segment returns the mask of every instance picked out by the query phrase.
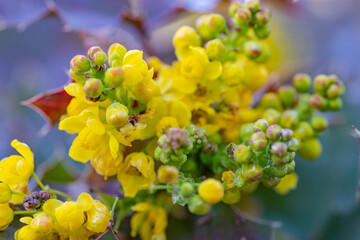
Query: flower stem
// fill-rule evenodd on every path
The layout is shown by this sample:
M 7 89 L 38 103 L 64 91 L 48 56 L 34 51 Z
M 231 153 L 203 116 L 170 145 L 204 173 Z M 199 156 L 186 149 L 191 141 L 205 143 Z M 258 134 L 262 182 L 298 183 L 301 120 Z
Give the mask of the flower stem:
M 119 199 L 119 197 L 117 196 L 114 201 L 111 212 L 111 219 L 113 220 L 115 208 L 117 203 Z
M 125 215 L 124 202 L 122 201 L 118 202 L 120 203 L 120 210 L 118 215 L 115 221 L 114 229 L 118 229 L 122 220 L 124 219 Z
M 59 195 L 67 199 L 68 200 L 73 200 L 70 196 L 61 191 L 53 189 L 48 189 L 49 192 Z
M 42 190 L 46 191 L 46 188 L 39 178 L 36 174 L 37 173 L 33 172 L 32 175 L 37 182 L 39 186 L 40 186 Z
M 18 215 L 33 214 L 38 212 L 36 210 L 32 211 L 27 211 L 23 210 L 25 211 L 14 211 L 13 213 L 14 215 Z
M 152 185 L 150 189 L 153 191 L 162 190 L 167 190 L 168 188 L 168 186 L 166 185 Z
M 11 194 L 14 194 L 19 195 L 25 197 L 28 195 L 26 194 L 21 192 L 13 191 L 11 189 Z

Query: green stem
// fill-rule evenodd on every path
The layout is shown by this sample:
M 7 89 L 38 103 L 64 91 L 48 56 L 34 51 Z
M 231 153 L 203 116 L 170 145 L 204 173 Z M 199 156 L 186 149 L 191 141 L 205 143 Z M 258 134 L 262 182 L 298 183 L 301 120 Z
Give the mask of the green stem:
M 11 189 L 11 194 L 14 194 L 19 195 L 25 197 L 28 195 L 20 192 L 12 191 Z
M 36 210 L 32 211 L 27 211 L 23 210 L 25 211 L 14 211 L 13 214 L 16 215 L 21 215 L 30 214 L 34 214 L 38 212 Z
M 33 172 L 32 175 L 37 182 L 39 186 L 40 186 L 42 190 L 46 191 L 46 188 L 39 178 L 36 174 L 37 173 Z
M 117 203 L 119 199 L 119 197 L 116 197 L 113 204 L 111 212 L 111 219 L 113 220 L 115 208 Z
M 166 185 L 153 185 L 151 188 L 152 191 L 163 190 L 167 190 L 168 188 L 168 186 Z
M 115 230 L 119 229 L 120 224 L 123 219 L 124 219 L 125 215 L 124 202 L 122 201 L 119 202 L 120 206 L 120 210 L 118 215 L 115 221 L 114 229 L 117 229 Z
M 71 197 L 64 193 L 64 192 L 53 189 L 48 189 L 49 192 L 59 195 L 67 199 L 68 200 L 73 200 Z

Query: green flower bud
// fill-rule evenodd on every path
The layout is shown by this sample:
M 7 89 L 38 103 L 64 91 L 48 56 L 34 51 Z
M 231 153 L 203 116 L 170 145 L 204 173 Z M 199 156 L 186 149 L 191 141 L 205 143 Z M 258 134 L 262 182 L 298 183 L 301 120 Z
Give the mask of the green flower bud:
M 239 8 L 234 15 L 234 21 L 237 26 L 241 26 L 249 24 L 251 19 L 251 13 L 249 9 L 245 8 Z
M 181 185 L 180 190 L 182 194 L 185 198 L 188 198 L 193 195 L 195 191 L 193 186 L 190 182 L 186 182 Z
M 262 26 L 258 26 L 254 28 L 254 31 L 257 38 L 262 39 L 268 38 L 271 32 L 270 27 L 267 25 L 260 25 Z
M 329 84 L 332 84 L 336 82 L 340 81 L 337 75 L 333 74 L 327 76 L 329 80 Z
M 268 109 L 263 113 L 262 118 L 266 120 L 267 120 L 267 122 L 271 125 L 277 124 L 278 123 L 281 116 L 281 113 L 278 111 L 274 109 Z
M 268 23 L 270 21 L 271 17 L 271 10 L 268 8 L 260 8 L 259 13 L 258 11 L 255 15 L 255 20 L 256 24 L 260 25 L 264 25 Z
M 103 88 L 103 84 L 99 79 L 93 78 L 89 78 L 85 83 L 83 89 L 86 95 L 91 98 L 97 98 L 102 94 Z
M 93 66 L 101 66 L 106 63 L 107 59 L 107 57 L 106 53 L 102 51 L 99 51 L 95 53 L 91 56 L 91 59 L 90 57 Z
M 12 194 L 10 189 L 8 185 L 5 183 L 0 182 L 0 204 L 4 204 L 9 202 L 11 200 Z
M 257 132 L 253 134 L 250 139 L 250 145 L 254 150 L 259 151 L 265 150 L 268 144 L 268 139 L 266 137 L 264 132 Z
M 330 82 L 329 78 L 325 75 L 319 75 L 315 77 L 314 82 L 314 89 L 317 93 L 321 94 L 325 93 L 330 83 Z
M 311 87 L 311 81 L 312 83 L 311 77 L 307 74 L 301 73 L 299 73 L 295 75 L 293 79 L 293 84 L 296 90 L 300 93 L 305 93 L 309 91 Z
M 292 174 L 290 173 L 294 172 L 295 168 L 295 161 L 291 161 L 290 163 L 286 164 L 287 170 L 287 174 Z
M 88 71 L 91 67 L 91 65 L 89 59 L 85 57 L 87 56 L 81 55 L 75 55 L 77 56 L 73 57 L 70 63 L 70 66 L 71 70 L 78 74 L 84 73 L 84 72 Z
M 163 153 L 163 149 L 162 148 L 158 146 L 158 147 L 155 148 L 154 154 L 154 158 L 159 161 L 160 161 L 161 156 Z
M 271 175 L 273 177 L 282 178 L 286 175 L 288 170 L 287 169 L 287 165 L 273 165 L 263 169 L 264 173 Z
M 81 83 L 82 83 L 86 81 L 86 78 L 83 73 L 76 73 L 75 71 L 71 70 L 69 70 L 69 74 L 70 78 L 76 82 Z
M 288 148 L 289 151 L 292 152 L 296 152 L 298 150 L 299 146 L 299 142 L 297 138 L 294 137 L 292 138 L 287 142 Z
M 239 189 L 235 187 L 236 188 L 232 188 L 225 190 L 224 196 L 222 200 L 224 203 L 229 204 L 233 204 L 237 203 L 240 199 L 241 197 L 241 193 Z
M 205 49 L 208 55 L 211 60 L 216 60 L 220 59 L 223 55 L 225 50 L 225 47 L 223 43 L 220 39 L 214 39 L 209 41 L 208 41 L 205 47 Z
M 288 163 L 288 158 L 287 160 L 286 156 L 279 157 L 275 155 L 272 155 L 271 160 L 277 165 L 283 165 L 287 163 Z
M 224 17 L 219 14 L 207 14 L 209 15 L 204 15 L 198 18 L 196 22 L 196 28 L 199 34 L 205 39 L 209 40 L 213 38 L 218 34 L 225 30 L 226 26 L 226 22 L 224 18 Z
M 113 67 L 115 68 L 110 68 L 105 72 L 105 76 L 104 81 L 105 85 L 110 88 L 115 88 L 120 87 L 124 80 L 124 72 L 122 68 L 118 67 Z
M 330 110 L 336 111 L 337 110 L 341 109 L 343 104 L 342 101 L 343 100 L 339 97 L 334 99 L 329 99 L 328 102 Z
M 270 48 L 267 43 L 262 42 L 261 45 L 262 46 L 262 50 L 260 56 L 253 60 L 255 61 L 255 62 L 260 64 L 265 62 L 270 58 L 271 54 Z
M 254 154 L 252 152 L 249 148 L 249 147 L 243 144 L 241 144 L 237 146 L 234 151 L 234 158 L 237 162 L 241 164 L 248 163 L 254 158 Z
M 116 102 L 112 104 L 106 109 L 106 119 L 107 123 L 116 128 L 120 128 L 121 127 L 128 121 L 129 115 L 128 116 L 129 113 L 128 108 L 124 105 L 118 102 Z
M 237 11 L 243 7 L 242 4 L 241 4 L 237 2 L 231 2 L 229 7 L 228 9 L 228 13 L 230 17 L 233 17 L 236 13 Z
M 199 195 L 194 195 L 190 200 L 188 204 L 188 208 L 191 213 L 198 215 L 203 215 L 207 213 L 210 210 L 211 206 L 211 205 L 203 200 Z
M 261 166 L 257 164 L 249 164 L 242 167 L 243 174 L 243 178 L 248 182 L 254 182 L 260 180 L 263 174 L 263 171 Z
M 260 1 L 258 0 L 246 0 L 244 4 L 245 7 L 249 9 L 252 13 L 257 13 L 255 12 L 259 11 L 260 7 Z
M 322 131 L 326 129 L 328 125 L 328 123 L 327 119 L 322 116 L 313 116 L 311 119 L 311 125 L 314 129 L 318 131 Z
M 275 124 L 276 125 L 272 125 L 267 128 L 266 133 L 267 138 L 273 141 L 275 141 L 279 139 L 282 133 L 282 129 L 279 125 Z
M 290 140 L 293 136 L 294 135 L 292 130 L 290 129 L 285 128 L 287 129 L 282 129 L 282 137 L 284 141 L 286 141 Z
M 263 119 L 260 119 L 256 121 L 253 126 L 253 131 L 256 132 L 266 132 L 266 131 L 269 126 L 268 122 L 267 121 Z
M 246 43 L 245 41 L 243 48 L 244 48 L 244 52 L 247 57 L 251 59 L 255 59 L 259 57 L 263 51 L 261 43 L 256 41 L 247 41 Z
M 301 140 L 303 140 L 312 137 L 314 134 L 313 129 L 310 124 L 310 123 L 303 121 L 304 122 L 300 122 L 300 123 L 296 130 L 297 136 L 299 136 Z
M 286 144 L 282 142 L 276 142 L 271 145 L 271 153 L 276 156 L 282 158 L 280 157 L 284 157 L 287 152 L 288 148 L 287 144 Z
M 252 123 L 248 123 L 243 125 L 240 127 L 240 129 L 239 133 L 240 141 L 245 143 L 249 142 L 250 139 L 254 132 L 253 129 L 253 125 Z
M 341 96 L 343 90 L 341 88 L 340 84 L 336 83 L 334 83 L 330 85 L 326 92 L 327 97 L 332 98 L 336 98 L 340 96 Z
M 171 154 L 170 157 L 171 162 L 167 164 L 178 167 L 179 169 L 187 160 L 187 156 L 186 154 L 182 154 L 178 155 Z
M 246 182 L 242 188 L 241 187 L 241 192 L 245 194 L 249 194 L 253 192 L 257 189 L 259 182 L 260 181 L 256 181 L 254 182 Z
M 326 107 L 327 103 L 326 99 L 320 95 L 318 94 L 314 94 L 310 97 L 308 105 L 309 104 L 312 107 L 316 109 L 324 109 Z
M 288 128 L 293 129 L 298 125 L 299 120 L 298 116 L 298 112 L 295 110 L 287 110 L 283 112 L 280 119 L 280 126 L 284 128 Z
M 270 188 L 276 187 L 275 186 L 279 183 L 281 179 L 268 174 L 264 174 L 261 180 L 262 184 L 267 187 Z
M 108 60 L 109 64 L 111 67 L 115 67 L 114 64 L 117 66 L 121 66 L 122 64 L 123 58 L 127 51 L 125 47 L 122 45 L 118 43 L 115 43 L 111 45 L 108 50 Z
M 296 100 L 296 92 L 294 88 L 290 86 L 283 86 L 279 88 L 278 93 L 280 99 L 284 106 L 289 107 L 294 104 L 294 103 Z
M 98 52 L 102 52 L 103 50 L 98 46 L 94 46 L 90 48 L 89 48 L 88 52 L 88 56 L 91 61 L 92 59 L 94 54 Z
M 262 98 L 260 103 L 261 107 L 266 108 L 273 108 L 277 110 L 280 110 L 281 108 L 281 102 L 278 95 L 276 93 L 270 92 L 265 94 L 264 94 Z

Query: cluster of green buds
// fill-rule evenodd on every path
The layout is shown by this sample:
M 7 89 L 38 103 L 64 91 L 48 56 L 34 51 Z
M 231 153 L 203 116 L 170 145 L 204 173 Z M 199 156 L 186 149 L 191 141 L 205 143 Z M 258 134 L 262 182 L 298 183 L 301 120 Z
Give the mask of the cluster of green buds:
M 231 3 L 229 10 L 230 20 L 230 25 L 228 28 L 225 18 L 219 14 L 208 14 L 200 16 L 196 22 L 196 30 L 205 42 L 204 47 L 210 59 L 225 62 L 231 59 L 236 59 L 236 54 L 244 54 L 250 59 L 258 63 L 262 63 L 268 60 L 271 54 L 269 46 L 261 40 L 268 38 L 270 31 L 268 24 L 271 18 L 271 12 L 269 8 L 259 6 L 261 5 L 259 0 L 247 0 L 243 3 L 235 2 Z
M 187 130 L 179 128 L 169 128 L 166 132 L 166 134 L 161 136 L 158 141 L 158 146 L 155 150 L 155 159 L 160 161 L 165 164 L 178 167 L 182 166 L 187 160 L 187 155 L 192 151 L 193 147 L 193 143 Z
M 204 147 L 208 142 L 205 129 L 198 127 L 195 125 L 191 124 L 186 127 L 186 130 L 189 132 L 190 138 L 193 144 L 193 148 L 192 152 L 197 152 L 202 149 L 204 148 Z
M 321 144 L 317 138 L 328 126 L 326 118 L 316 113 L 316 110 L 324 111 L 334 111 L 339 109 L 342 105 L 341 97 L 345 90 L 343 83 L 334 75 L 327 76 L 323 75 L 316 76 L 313 83 L 309 75 L 301 73 L 294 76 L 293 81 L 293 86 L 283 86 L 279 88 L 277 92 L 265 93 L 259 104 L 261 108 L 265 109 L 261 117 L 271 124 L 277 124 L 284 128 L 288 128 L 293 130 L 295 136 L 300 142 L 299 154 L 306 159 L 311 160 L 317 158 L 321 152 Z M 312 84 L 315 93 L 311 93 Z
M 265 119 L 260 119 L 252 125 L 252 131 L 247 131 L 245 136 L 242 136 L 243 139 L 249 139 L 242 144 L 238 145 L 234 148 L 233 155 L 235 161 L 240 164 L 240 168 L 234 174 L 237 178 L 236 182 L 233 183 L 236 187 L 241 188 L 248 186 L 254 185 L 255 182 L 261 181 L 264 185 L 274 187 L 284 176 L 293 172 L 295 167 L 295 163 L 294 159 L 299 146 L 299 142 L 291 129 L 283 128 L 276 124 L 269 126 L 269 123 Z

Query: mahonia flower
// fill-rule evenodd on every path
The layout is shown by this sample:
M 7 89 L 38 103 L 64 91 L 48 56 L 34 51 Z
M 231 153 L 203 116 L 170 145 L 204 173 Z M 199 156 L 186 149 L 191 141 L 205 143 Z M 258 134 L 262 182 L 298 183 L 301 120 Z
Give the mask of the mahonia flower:
M 9 186 L 5 183 L 1 183 L 0 181 L 0 204 L 7 203 L 11 200 L 12 196 L 11 190 Z
M 213 204 L 217 203 L 221 201 L 224 195 L 224 189 L 220 181 L 210 178 L 208 179 L 207 179 L 200 184 L 198 190 L 200 196 L 207 202 L 211 204 Z
M 275 191 L 281 195 L 285 195 L 290 191 L 296 189 L 298 181 L 298 176 L 296 173 L 292 173 L 288 175 L 287 175 L 283 178 L 282 178 L 280 182 L 274 189 Z
M 14 217 L 13 211 L 10 207 L 9 204 L 5 203 L 6 204 L 0 204 L 0 231 L 1 231 L 5 230 L 12 221 L 13 221 Z
M 117 175 L 119 182 L 121 182 L 126 197 L 134 197 L 138 191 L 148 189 L 155 180 L 156 179 L 156 175 L 154 167 L 154 162 L 153 158 L 141 152 L 135 152 L 127 155 Z
M 18 230 L 15 234 L 15 240 L 28 240 L 49 239 L 53 239 L 56 237 L 54 236 L 55 232 L 53 230 L 54 224 L 53 220 L 50 216 L 43 212 L 40 212 L 35 214 L 33 218 L 31 217 L 24 217 L 20 219 L 20 222 L 27 224 L 27 225 Z
M 20 142 L 16 139 L 11 142 L 11 146 L 17 150 L 21 155 L 12 155 L 8 157 L 1 160 L 0 163 L 0 181 L 1 181 L 10 185 L 19 185 L 26 186 L 28 181 L 32 174 L 34 170 L 34 157 L 32 152 L 28 146 L 24 143 Z
M 145 202 L 139 203 L 131 207 L 131 209 L 136 212 L 131 219 L 130 223 L 131 225 L 131 236 L 136 237 L 138 233 L 143 240 L 148 240 L 155 239 L 164 240 L 166 239 L 165 230 L 168 224 L 167 217 L 167 213 L 165 209 L 160 207 L 155 206 Z

